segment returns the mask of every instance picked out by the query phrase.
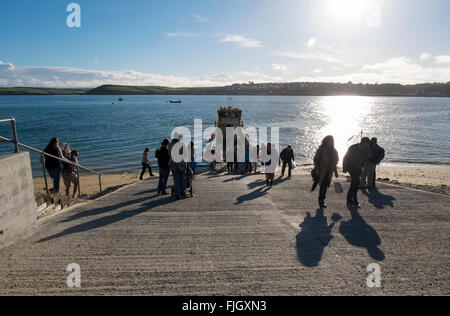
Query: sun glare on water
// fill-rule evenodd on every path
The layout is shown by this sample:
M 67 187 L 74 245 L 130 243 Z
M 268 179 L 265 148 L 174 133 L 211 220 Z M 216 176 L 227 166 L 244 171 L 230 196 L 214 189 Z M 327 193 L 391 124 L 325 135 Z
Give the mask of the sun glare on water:
M 339 96 L 335 97 L 324 97 L 319 104 L 318 111 L 320 111 L 327 123 L 320 132 L 320 139 L 328 135 L 333 135 L 335 139 L 335 146 L 338 151 L 341 158 L 341 162 L 349 146 L 357 142 L 362 130 L 365 134 L 367 131 L 367 124 L 372 118 L 371 114 L 373 105 L 373 100 L 368 97 L 344 96 Z M 354 136 L 358 136 L 354 139 L 348 140 Z

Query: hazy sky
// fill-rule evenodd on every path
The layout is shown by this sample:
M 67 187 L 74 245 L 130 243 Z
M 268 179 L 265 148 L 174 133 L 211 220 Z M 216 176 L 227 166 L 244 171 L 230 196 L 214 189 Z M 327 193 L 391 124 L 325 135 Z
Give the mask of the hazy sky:
M 65 10 L 72 1 L 58 0 L 17 0 L 0 2 L 0 86 L 90 87 L 105 84 L 192 86 L 221 85 L 237 82 L 308 81 L 365 82 L 369 83 L 382 82 L 411 83 L 435 81 L 450 82 L 450 1 L 444 0 L 167 0 L 81 0 L 73 1 L 81 6 L 81 27 L 68 28 L 66 19 L 70 13 Z

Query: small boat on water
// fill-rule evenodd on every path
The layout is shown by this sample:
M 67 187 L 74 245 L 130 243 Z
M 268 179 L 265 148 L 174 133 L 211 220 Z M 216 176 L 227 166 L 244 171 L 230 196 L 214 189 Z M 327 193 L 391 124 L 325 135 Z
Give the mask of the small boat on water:
M 169 103 L 174 104 L 180 104 L 183 102 L 180 100 L 170 100 Z
M 121 102 L 125 100 L 121 97 L 119 97 L 118 101 Z

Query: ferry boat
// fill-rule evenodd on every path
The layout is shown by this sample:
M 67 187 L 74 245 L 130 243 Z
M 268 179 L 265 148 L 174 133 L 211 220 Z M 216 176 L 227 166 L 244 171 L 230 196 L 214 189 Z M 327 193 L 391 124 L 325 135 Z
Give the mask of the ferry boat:
M 227 136 L 227 128 L 231 127 L 231 128 L 235 129 L 239 127 L 244 128 L 244 123 L 242 119 L 242 115 L 243 111 L 241 109 L 233 107 L 231 105 L 227 107 L 221 107 L 218 111 L 218 121 L 215 122 L 215 127 L 221 130 L 223 138 L 222 145 L 223 143 L 223 148 L 219 148 L 216 146 L 217 140 L 217 134 L 212 134 L 208 144 L 205 149 L 205 157 L 207 160 L 210 151 L 213 155 L 217 154 L 225 159 L 225 148 Z M 247 134 L 245 135 L 246 143 L 251 146 L 255 146 L 250 136 Z M 234 139 L 238 138 L 235 134 Z

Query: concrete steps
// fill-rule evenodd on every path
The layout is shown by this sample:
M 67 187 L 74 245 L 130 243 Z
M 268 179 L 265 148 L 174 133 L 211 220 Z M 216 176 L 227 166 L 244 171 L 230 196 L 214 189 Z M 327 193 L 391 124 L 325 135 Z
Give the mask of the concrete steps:
M 48 216 L 53 215 L 67 208 L 80 203 L 84 202 L 86 201 L 81 199 L 58 195 L 53 194 L 35 193 L 36 205 L 36 209 L 37 219 L 39 220 Z

